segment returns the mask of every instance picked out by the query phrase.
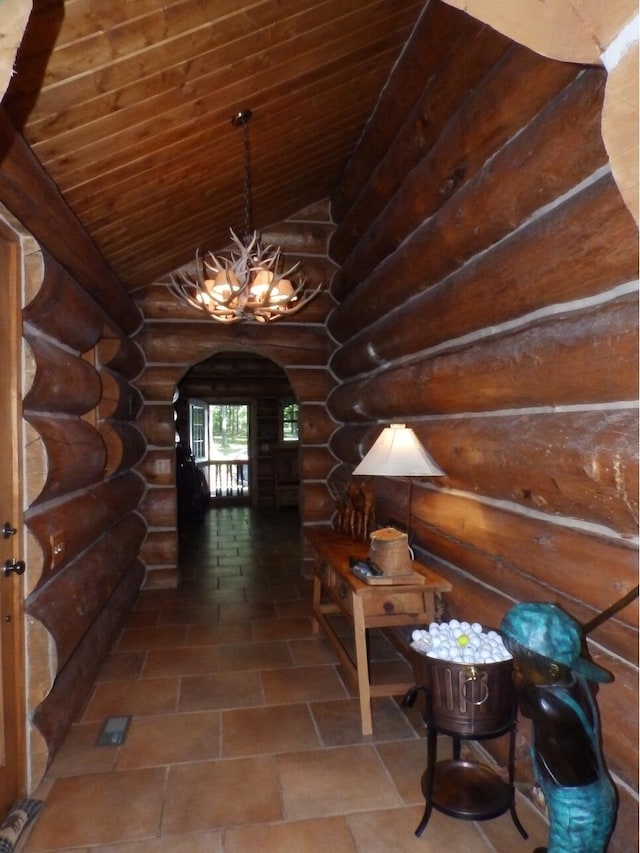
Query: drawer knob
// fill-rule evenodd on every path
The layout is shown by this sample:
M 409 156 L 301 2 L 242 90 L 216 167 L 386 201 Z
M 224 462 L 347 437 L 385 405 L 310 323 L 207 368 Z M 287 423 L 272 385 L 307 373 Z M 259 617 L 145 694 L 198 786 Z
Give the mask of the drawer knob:
M 392 601 L 385 601 L 383 605 L 384 612 L 390 614 L 394 612 L 394 605 Z

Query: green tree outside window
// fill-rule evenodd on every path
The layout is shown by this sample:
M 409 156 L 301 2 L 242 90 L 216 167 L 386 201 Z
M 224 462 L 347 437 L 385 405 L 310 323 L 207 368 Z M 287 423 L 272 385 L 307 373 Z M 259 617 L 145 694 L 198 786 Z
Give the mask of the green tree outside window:
M 282 403 L 281 412 L 281 437 L 283 442 L 299 441 L 299 404 L 295 402 Z

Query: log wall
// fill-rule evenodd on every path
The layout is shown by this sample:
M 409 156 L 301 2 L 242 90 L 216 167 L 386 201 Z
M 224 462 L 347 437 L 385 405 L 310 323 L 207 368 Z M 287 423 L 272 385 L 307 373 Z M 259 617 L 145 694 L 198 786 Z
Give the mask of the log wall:
M 329 445 L 347 472 L 357 464 L 387 421 L 410 424 L 445 472 L 445 477 L 414 481 L 410 523 L 420 552 L 435 560 L 454 588 L 446 598 L 447 615 L 497 624 L 516 600 L 556 601 L 583 624 L 637 584 L 638 482 L 638 373 L 638 232 L 613 180 L 599 129 L 606 78 L 604 70 L 544 59 L 455 10 L 432 3 L 393 74 L 331 205 L 336 227 L 329 254 L 341 267 L 332 292 L 339 303 L 327 323 L 339 345 L 330 365 L 340 382 L 329 398 L 329 412 L 340 424 Z M 637 681 L 638 607 L 634 603 L 595 631 L 588 642 L 592 656 L 616 676 L 599 694 L 606 758 L 621 795 L 618 824 L 609 850 L 622 852 L 637 842 Z M 409 521 L 407 480 L 370 478 L 378 499 L 378 520 Z M 517 774 L 531 781 L 526 739 L 520 739 Z
M 142 353 L 127 335 L 141 323 L 138 312 L 21 138 L 0 114 L 0 214 L 20 245 L 23 298 L 23 374 L 21 378 L 23 422 L 25 561 L 24 591 L 26 671 L 27 753 L 26 784 L 33 791 L 82 706 L 136 596 L 145 571 L 137 556 L 146 533 L 146 524 L 136 509 L 145 491 L 144 479 L 131 470 L 144 454 L 144 439 L 132 422 L 140 408 L 140 396 L 130 382 L 143 365 Z
M 175 429 L 173 395 L 177 386 L 190 367 L 218 353 L 253 353 L 269 359 L 282 368 L 300 405 L 300 456 L 302 472 L 300 507 L 303 526 L 330 518 L 332 507 L 326 481 L 336 461 L 328 446 L 337 422 L 327 413 L 326 400 L 336 383 L 327 366 L 335 345 L 325 329 L 326 316 L 335 304 L 328 290 L 336 267 L 328 260 L 328 242 L 333 230 L 326 202 L 317 204 L 286 221 L 262 232 L 263 243 L 282 246 L 288 263 L 300 260 L 310 282 L 325 281 L 326 290 L 289 320 L 285 318 L 269 324 L 249 323 L 222 325 L 177 300 L 162 282 L 138 292 L 136 298 L 145 318 L 145 325 L 135 339 L 145 356 L 145 367 L 135 382 L 145 402 L 135 424 L 146 439 L 147 451 L 137 468 L 146 483 L 146 494 L 141 509 L 150 532 L 140 555 L 146 566 L 145 588 L 174 587 L 178 580 L 177 511 L 175 485 Z M 215 389 L 197 388 L 198 396 L 222 395 L 231 403 L 235 394 L 244 403 L 247 399 L 247 388 L 231 381 Z M 305 463 L 312 456 L 314 465 Z
M 113 358 L 113 340 L 122 339 L 117 351 L 131 346 L 92 299 L 45 249 L 38 251 L 40 264 L 30 263 L 29 300 L 23 310 L 23 333 L 27 357 L 23 409 L 28 432 L 28 454 L 25 474 L 28 485 L 28 505 L 26 509 L 28 577 L 25 610 L 30 628 L 27 651 L 34 656 L 43 652 L 43 637 L 49 663 L 29 686 L 30 716 L 44 743 L 31 754 L 38 757 L 30 770 L 35 779 L 43 772 L 77 714 L 140 586 L 144 571 L 137 558 L 147 527 L 137 508 L 145 489 L 143 479 L 131 470 L 144 454 L 144 439 L 131 422 L 139 408 L 139 396 Z M 139 351 L 124 361 L 130 374 L 143 362 Z M 59 311 L 59 304 L 73 305 L 73 311 Z M 101 353 L 108 359 L 108 366 L 102 363 Z

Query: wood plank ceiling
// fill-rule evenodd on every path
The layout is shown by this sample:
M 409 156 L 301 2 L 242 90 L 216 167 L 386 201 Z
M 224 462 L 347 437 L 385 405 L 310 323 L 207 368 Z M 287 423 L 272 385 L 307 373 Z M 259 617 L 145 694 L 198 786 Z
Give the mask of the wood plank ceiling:
M 230 226 L 241 232 L 244 220 L 242 132 L 229 121 L 238 110 L 248 107 L 254 112 L 250 133 L 255 226 L 264 228 L 332 194 L 391 70 L 425 5 L 425 0 L 101 0 L 34 0 L 34 8 L 16 63 L 17 73 L 2 104 L 122 282 L 131 290 L 152 282 L 192 259 L 196 248 L 217 249 L 227 244 Z

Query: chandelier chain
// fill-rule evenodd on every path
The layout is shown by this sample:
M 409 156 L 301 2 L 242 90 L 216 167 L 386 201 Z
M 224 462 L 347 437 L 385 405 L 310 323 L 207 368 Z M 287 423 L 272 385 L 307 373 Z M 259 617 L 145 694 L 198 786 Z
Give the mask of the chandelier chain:
M 253 209 L 252 190 L 250 149 L 249 130 L 249 123 L 248 120 L 242 123 L 243 142 L 244 164 L 245 173 L 244 180 L 244 220 L 245 228 L 244 239 L 246 244 L 250 242 L 253 232 Z

